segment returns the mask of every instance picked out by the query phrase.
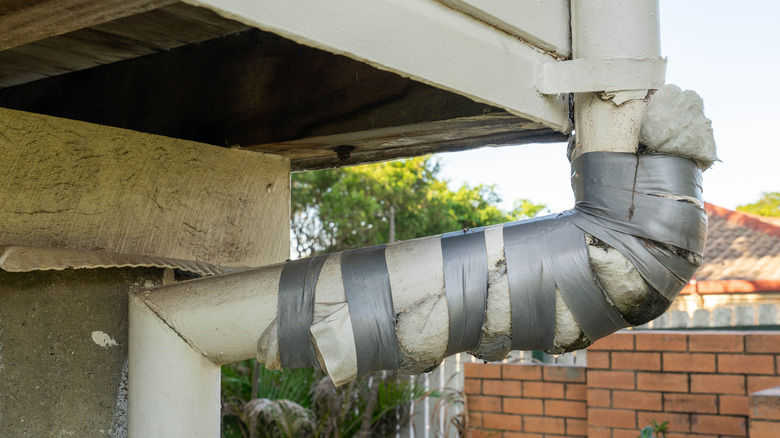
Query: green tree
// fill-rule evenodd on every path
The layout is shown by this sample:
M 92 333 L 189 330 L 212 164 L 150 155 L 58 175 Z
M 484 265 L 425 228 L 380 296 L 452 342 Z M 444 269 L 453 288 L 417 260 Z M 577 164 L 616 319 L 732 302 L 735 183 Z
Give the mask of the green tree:
M 480 185 L 473 187 L 464 185 L 455 191 L 449 189 L 446 181 L 439 178 L 440 166 L 437 160 L 431 157 L 419 157 L 410 159 L 346 168 L 298 173 L 292 176 L 292 201 L 291 218 L 294 247 L 300 257 L 386 243 L 390 240 L 391 222 L 396 223 L 394 240 L 404 240 L 468 228 L 482 226 L 535 216 L 547 207 L 525 200 L 516 201 L 514 210 L 506 212 L 497 207 L 501 200 L 494 186 Z
M 745 212 L 764 216 L 775 217 L 780 216 L 780 192 L 764 192 L 758 201 L 750 204 L 741 205 L 737 207 L 737 210 Z

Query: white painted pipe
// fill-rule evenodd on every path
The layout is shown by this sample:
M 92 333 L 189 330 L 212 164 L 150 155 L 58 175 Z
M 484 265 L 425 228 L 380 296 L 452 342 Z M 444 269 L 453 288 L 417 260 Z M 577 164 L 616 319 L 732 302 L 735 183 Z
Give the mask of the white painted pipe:
M 629 58 L 660 57 L 660 42 L 658 0 L 573 0 L 571 4 L 572 24 L 572 51 L 574 59 Z M 614 98 L 600 93 L 575 93 L 574 115 L 576 134 L 576 145 L 571 160 L 583 153 L 592 151 L 635 152 L 638 145 L 640 127 L 647 103 L 648 89 L 622 96 L 630 100 L 620 105 L 613 103 Z
M 136 438 L 145 437 L 218 437 L 220 433 L 220 366 L 210 361 L 189 345 L 162 319 L 143 303 L 140 295 L 131 295 L 129 301 L 128 424 L 128 436 Z

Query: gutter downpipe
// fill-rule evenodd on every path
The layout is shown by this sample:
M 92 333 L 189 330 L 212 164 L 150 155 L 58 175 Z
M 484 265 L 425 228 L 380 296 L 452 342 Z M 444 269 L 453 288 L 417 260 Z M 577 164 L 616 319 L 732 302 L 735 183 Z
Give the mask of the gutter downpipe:
M 277 314 L 277 299 L 284 263 L 170 286 L 130 295 L 128 434 L 129 438 L 152 437 L 217 437 L 220 433 L 220 368 L 222 364 L 255 357 L 258 350 L 258 336 L 274 324 Z M 573 0 L 571 4 L 573 51 L 574 58 L 659 57 L 658 1 Z M 575 96 L 574 114 L 577 131 L 576 145 L 572 158 L 592 151 L 636 152 L 640 125 L 647 103 L 642 95 L 639 100 L 630 100 L 619 106 L 601 99 L 601 93 L 580 93 Z M 397 244 L 394 248 L 409 248 L 408 255 L 413 256 L 412 245 L 418 248 L 439 244 L 440 235 Z M 343 288 L 332 293 L 343 300 Z M 279 356 L 278 352 L 267 352 L 268 357 Z M 404 299 L 394 293 L 393 301 Z M 323 271 L 330 269 L 326 262 Z

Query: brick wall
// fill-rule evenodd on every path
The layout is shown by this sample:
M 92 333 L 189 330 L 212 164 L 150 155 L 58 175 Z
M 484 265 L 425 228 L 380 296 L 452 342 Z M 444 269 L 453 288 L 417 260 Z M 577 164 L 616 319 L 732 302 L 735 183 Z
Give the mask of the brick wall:
M 754 438 L 780 437 L 780 392 L 750 395 L 780 385 L 780 332 L 655 332 L 624 331 L 600 340 L 588 349 L 587 368 L 573 366 L 492 364 L 466 364 L 465 383 L 472 436 L 535 438 L 549 437 L 636 438 L 641 428 L 648 425 L 650 420 L 669 421 L 670 438 L 711 438 L 719 436 L 747 437 L 749 428 Z
M 585 437 L 587 433 L 586 378 L 585 367 L 465 363 L 465 390 L 473 437 L 509 437 L 556 436 Z

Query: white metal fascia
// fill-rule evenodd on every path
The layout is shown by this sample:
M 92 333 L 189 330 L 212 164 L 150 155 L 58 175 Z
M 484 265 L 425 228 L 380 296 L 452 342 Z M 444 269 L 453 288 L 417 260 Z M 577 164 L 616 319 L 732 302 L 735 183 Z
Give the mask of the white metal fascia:
M 534 76 L 537 64 L 556 61 L 556 58 L 497 28 L 433 0 L 334 0 L 325 2 L 316 0 L 186 0 L 187 3 L 208 8 L 224 16 L 313 47 L 344 55 L 425 83 L 469 97 L 473 100 L 500 107 L 514 114 L 540 123 L 565 134 L 571 130 L 568 111 L 568 96 L 543 95 L 534 88 Z

